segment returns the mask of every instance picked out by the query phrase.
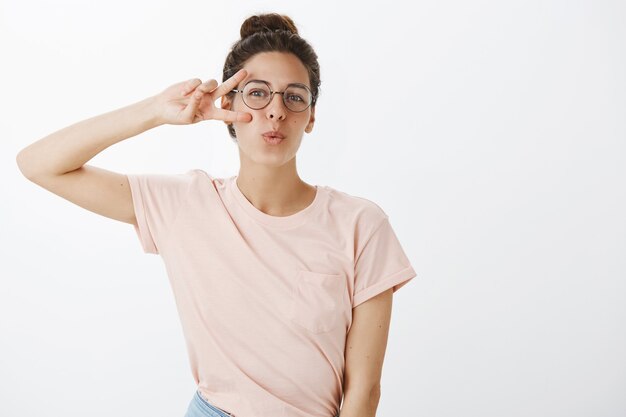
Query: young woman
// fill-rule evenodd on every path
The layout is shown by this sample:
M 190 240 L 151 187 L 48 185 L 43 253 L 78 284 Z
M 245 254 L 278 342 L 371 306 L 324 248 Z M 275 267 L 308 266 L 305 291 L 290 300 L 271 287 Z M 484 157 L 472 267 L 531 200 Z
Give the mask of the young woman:
M 390 321 L 393 293 L 416 275 L 390 224 L 385 212 L 371 201 L 324 186 L 308 184 L 297 175 L 296 156 L 304 134 L 313 131 L 320 81 L 318 57 L 287 16 L 267 14 L 247 18 L 241 28 L 241 39 L 234 44 L 224 64 L 222 84 L 196 79 L 174 84 L 157 95 L 128 106 L 66 127 L 24 148 L 17 157 L 19 168 L 29 180 L 88 210 L 133 225 L 145 253 L 159 254 L 163 259 L 170 279 L 188 348 L 189 361 L 197 387 L 186 416 L 289 417 L 374 417 L 379 400 L 381 374 Z M 159 125 L 196 123 L 207 120 L 223 120 L 240 153 L 239 175 L 219 179 L 197 168 L 178 175 L 123 175 L 85 164 L 95 155 L 110 146 Z M 214 105 L 220 98 L 221 109 Z

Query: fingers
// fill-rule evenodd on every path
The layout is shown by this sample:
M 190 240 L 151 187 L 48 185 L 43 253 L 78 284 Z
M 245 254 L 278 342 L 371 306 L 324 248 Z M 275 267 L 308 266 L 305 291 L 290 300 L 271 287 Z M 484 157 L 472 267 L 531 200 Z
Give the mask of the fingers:
M 212 92 L 217 86 L 218 84 L 216 80 L 212 79 L 211 79 L 200 85 L 195 89 L 200 91 L 204 94 Z
M 211 79 L 199 85 L 195 90 L 193 94 L 193 98 L 201 101 L 204 95 L 209 93 L 214 90 L 217 86 L 217 81 L 213 79 Z
M 197 89 L 196 89 L 190 97 L 186 107 L 181 113 L 184 119 L 192 121 L 195 120 L 195 116 L 203 96 L 203 92 Z
M 209 93 L 215 91 L 215 98 L 223 96 L 233 89 L 244 79 L 247 74 L 247 70 L 241 69 L 217 88 L 218 82 L 213 79 L 209 80 L 204 83 L 199 79 L 195 78 L 187 81 L 181 91 L 181 96 L 186 96 L 195 90 L 198 89 L 204 93 Z
M 196 78 L 195 78 L 186 82 L 183 87 L 181 91 L 181 96 L 185 96 L 196 89 L 196 87 L 202 83 L 200 79 Z
M 203 83 L 198 79 L 194 79 L 189 81 L 183 91 L 184 95 L 191 94 L 189 101 L 182 113 L 183 117 L 188 120 L 194 120 L 202 99 L 205 94 L 209 93 L 217 87 L 217 81 L 213 79 L 207 81 Z
M 215 89 L 213 93 L 215 98 L 221 97 L 229 92 L 233 89 L 246 77 L 247 73 L 246 69 L 241 69 L 219 86 Z
M 214 78 L 203 83 L 200 79 L 195 78 L 186 82 L 181 92 L 181 96 L 189 96 L 189 100 L 181 115 L 184 119 L 195 121 L 198 110 L 205 94 L 211 93 L 211 101 L 213 101 L 229 92 L 239 84 L 244 79 L 247 74 L 247 70 L 241 69 L 218 87 L 218 83 Z M 231 111 L 223 109 L 214 108 L 210 118 L 230 122 L 250 122 L 252 118 L 251 113 Z
M 219 120 L 230 122 L 249 122 L 252 120 L 252 116 L 250 113 L 234 111 L 216 108 L 214 111 L 212 119 Z

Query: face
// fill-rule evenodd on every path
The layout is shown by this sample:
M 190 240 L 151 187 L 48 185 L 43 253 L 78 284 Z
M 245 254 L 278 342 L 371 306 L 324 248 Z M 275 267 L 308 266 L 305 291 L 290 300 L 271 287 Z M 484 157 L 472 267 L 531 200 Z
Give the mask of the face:
M 312 132 L 314 121 L 314 109 L 310 106 L 302 112 L 293 112 L 286 108 L 281 94 L 274 94 L 269 104 L 264 108 L 257 110 L 249 108 L 244 104 L 241 93 L 236 93 L 231 103 L 227 97 L 223 96 L 221 100 L 221 108 L 250 113 L 252 117 L 251 122 L 233 122 L 236 133 L 241 156 L 265 165 L 280 166 L 293 159 L 300 145 L 304 132 L 308 133 Z M 255 55 L 242 67 L 248 71 L 246 77 L 236 88 L 240 91 L 249 80 L 263 80 L 268 82 L 272 90 L 282 92 L 290 83 L 299 83 L 311 88 L 307 70 L 298 57 L 290 53 L 278 52 L 264 52 Z M 263 133 L 275 130 L 283 134 L 284 138 L 278 145 L 267 144 L 263 137 Z

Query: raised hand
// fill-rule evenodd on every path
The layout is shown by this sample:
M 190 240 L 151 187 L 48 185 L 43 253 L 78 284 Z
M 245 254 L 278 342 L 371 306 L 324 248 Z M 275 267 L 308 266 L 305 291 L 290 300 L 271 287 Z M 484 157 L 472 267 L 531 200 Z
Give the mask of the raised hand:
M 211 79 L 203 83 L 200 79 L 193 79 L 177 83 L 167 88 L 155 97 L 155 101 L 157 116 L 163 124 L 172 124 L 176 125 L 191 124 L 206 120 L 218 120 L 232 122 L 249 122 L 253 119 L 250 113 L 226 110 L 215 106 L 215 101 L 237 86 L 245 77 L 247 73 L 246 69 L 241 69 L 230 78 L 218 86 L 216 79 Z

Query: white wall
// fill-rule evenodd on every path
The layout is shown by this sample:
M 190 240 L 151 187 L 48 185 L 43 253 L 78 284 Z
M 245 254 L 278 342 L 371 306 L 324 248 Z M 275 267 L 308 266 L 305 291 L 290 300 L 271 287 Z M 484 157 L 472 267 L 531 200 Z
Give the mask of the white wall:
M 15 156 L 25 146 L 66 125 L 138 101 L 178 81 L 194 77 L 220 79 L 223 62 L 244 18 L 256 12 L 276 11 L 290 15 L 320 56 L 322 87 L 314 133 L 306 136 L 298 154 L 299 173 L 310 183 L 323 184 L 375 201 L 385 209 L 419 277 L 396 293 L 378 416 L 483 417 L 626 416 L 626 219 L 626 75 L 626 4 L 621 1 L 486 1 L 364 2 L 122 1 L 2 1 L 1 6 L 1 103 L 0 177 L 3 193 L 0 221 L 0 416 L 107 416 L 183 416 L 194 389 L 174 301 L 161 259 L 142 252 L 132 226 L 93 214 L 27 181 L 16 167 Z M 187 126 L 164 126 L 115 145 L 88 163 L 123 173 L 177 173 L 199 167 L 219 176 L 237 174 L 239 157 L 221 121 Z

